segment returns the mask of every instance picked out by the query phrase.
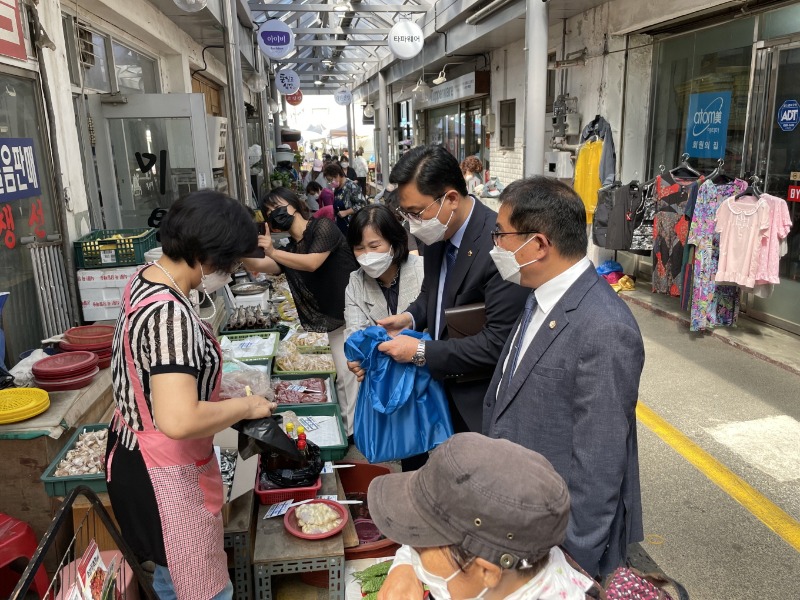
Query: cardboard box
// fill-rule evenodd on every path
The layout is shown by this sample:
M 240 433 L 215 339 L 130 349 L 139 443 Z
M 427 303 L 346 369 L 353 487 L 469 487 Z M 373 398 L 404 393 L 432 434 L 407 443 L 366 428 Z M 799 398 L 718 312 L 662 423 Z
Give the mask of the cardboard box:
M 223 524 L 228 525 L 231 502 L 247 493 L 253 493 L 258 467 L 258 455 L 245 460 L 238 453 L 238 432 L 231 427 L 215 434 L 213 444 L 223 450 L 237 450 L 237 457 L 233 480 L 228 501 L 222 508 Z M 226 485 L 223 491 L 223 498 L 229 493 Z

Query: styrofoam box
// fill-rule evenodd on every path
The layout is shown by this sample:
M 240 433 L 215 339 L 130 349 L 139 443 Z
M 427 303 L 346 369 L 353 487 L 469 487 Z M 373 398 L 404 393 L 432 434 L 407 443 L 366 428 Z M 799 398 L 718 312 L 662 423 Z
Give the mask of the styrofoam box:
M 90 269 L 77 271 L 77 279 L 79 289 L 107 288 L 124 288 L 132 275 L 137 271 L 139 267 L 122 267 L 113 269 Z
M 88 322 L 105 321 L 115 321 L 118 319 L 121 309 L 120 305 L 116 307 L 100 308 L 91 308 L 84 307 L 82 311 L 84 320 Z

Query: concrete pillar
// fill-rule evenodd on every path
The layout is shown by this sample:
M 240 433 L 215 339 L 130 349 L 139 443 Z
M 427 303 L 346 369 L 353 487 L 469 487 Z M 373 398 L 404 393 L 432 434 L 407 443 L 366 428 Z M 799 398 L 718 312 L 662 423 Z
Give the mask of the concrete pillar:
M 549 4 L 540 0 L 526 0 L 525 44 L 526 54 L 526 84 L 524 122 L 524 176 L 541 175 L 544 171 L 544 156 L 546 140 L 545 127 L 547 76 L 548 36 L 548 26 Z
M 376 113 L 376 124 L 380 130 L 379 141 L 379 163 L 381 175 L 381 185 L 385 186 L 389 181 L 389 173 L 390 169 L 389 162 L 389 126 L 387 122 L 388 113 L 386 77 L 383 71 L 379 71 L 379 107 Z
M 353 122 L 352 118 L 351 111 L 352 102 L 346 106 L 347 139 L 348 155 L 350 160 L 352 163 L 352 156 L 354 155 L 353 142 Z
M 247 147 L 245 125 L 245 112 L 243 92 L 242 87 L 243 83 L 237 10 L 235 0 L 223 0 L 222 7 L 224 26 L 224 40 L 227 76 L 227 91 L 229 111 L 228 120 L 228 138 L 231 143 L 232 166 L 227 170 L 232 181 L 229 187 L 229 193 L 243 203 L 250 204 L 249 170 L 246 155 Z

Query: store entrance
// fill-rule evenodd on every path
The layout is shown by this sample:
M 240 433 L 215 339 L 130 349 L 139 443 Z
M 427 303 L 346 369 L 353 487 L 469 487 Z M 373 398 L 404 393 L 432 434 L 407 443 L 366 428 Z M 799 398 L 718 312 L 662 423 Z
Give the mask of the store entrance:
M 106 225 L 110 228 L 146 227 L 149 216 L 156 208 L 169 208 L 174 201 L 189 192 L 213 186 L 212 163 L 204 94 L 143 94 L 121 97 L 99 95 L 89 96 L 89 107 L 95 127 L 98 171 Z
M 745 170 L 764 178 L 764 192 L 787 199 L 794 226 L 787 239 L 787 253 L 780 261 L 780 283 L 769 298 L 760 298 L 750 294 L 746 297 L 745 309 L 749 315 L 800 335 L 800 44 L 764 47 L 758 51 L 752 98 L 748 151 L 745 163 Z

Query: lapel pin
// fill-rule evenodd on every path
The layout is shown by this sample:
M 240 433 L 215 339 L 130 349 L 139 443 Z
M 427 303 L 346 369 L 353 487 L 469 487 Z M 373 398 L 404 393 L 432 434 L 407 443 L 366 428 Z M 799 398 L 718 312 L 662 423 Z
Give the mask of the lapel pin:
M 468 250 L 467 254 L 468 256 L 472 256 L 473 253 L 472 250 Z
M 555 320 L 551 321 L 550 320 L 549 327 L 551 329 L 555 329 L 555 328 L 557 324 Z

